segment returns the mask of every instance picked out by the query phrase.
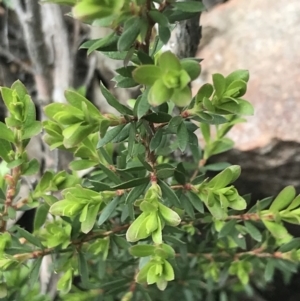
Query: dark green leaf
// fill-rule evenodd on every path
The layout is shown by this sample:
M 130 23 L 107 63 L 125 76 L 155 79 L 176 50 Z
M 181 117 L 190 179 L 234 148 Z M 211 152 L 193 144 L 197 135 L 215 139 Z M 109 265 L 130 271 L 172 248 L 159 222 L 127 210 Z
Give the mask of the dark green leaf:
M 174 174 L 174 168 L 162 168 L 164 169 L 160 169 L 156 172 L 158 173 L 156 174 L 159 179 L 165 179 L 173 176 Z
M 122 76 L 124 77 L 128 77 L 132 78 L 132 73 L 136 68 L 136 66 L 126 66 L 128 67 L 124 67 L 114 70 Z
M 22 237 L 26 239 L 27 241 L 35 246 L 42 248 L 43 247 L 40 240 L 32 234 L 27 231 L 24 229 L 18 226 L 17 228 L 18 232 L 21 236 Z
M 262 238 L 262 234 L 261 233 L 254 225 L 254 224 L 249 221 L 245 221 L 244 224 L 246 228 L 247 231 L 251 237 L 255 240 L 259 242 L 261 242 Z
M 89 274 L 88 269 L 87 260 L 84 255 L 80 250 L 78 253 L 78 264 L 79 274 L 81 278 L 81 281 L 84 287 L 87 287 L 89 282 L 88 280 L 89 278 Z
M 159 129 L 155 134 L 151 140 L 150 145 L 150 151 L 156 150 L 159 146 L 161 143 L 163 135 L 163 130 L 161 129 Z
M 142 23 L 140 18 L 131 18 L 126 21 L 124 25 L 124 30 L 121 36 L 118 41 L 118 50 L 121 51 L 125 51 L 130 49 L 133 44 L 136 40 L 140 32 L 140 30 Z
M 98 221 L 98 225 L 101 226 L 112 214 L 115 210 L 120 201 L 120 197 L 115 197 L 112 201 L 108 203 L 104 209 L 103 209 L 101 213 Z
M 14 140 L 14 135 L 13 131 L 8 128 L 3 122 L 0 122 L 0 138 L 10 142 L 14 142 L 15 138 Z
M 41 228 L 44 224 L 47 218 L 47 215 L 49 211 L 50 206 L 46 203 L 43 203 L 37 208 L 34 219 L 34 231 L 36 231 Z
M 184 122 L 182 122 L 179 126 L 177 132 L 177 139 L 179 147 L 182 152 L 184 152 L 187 146 L 189 138 L 189 134 L 187 130 L 186 126 Z
M 150 108 L 150 103 L 149 105 L 148 98 L 149 88 L 147 88 L 143 93 L 141 97 L 139 103 L 138 101 L 137 114 L 138 119 L 140 119 L 148 112 Z
M 292 251 L 293 250 L 298 250 L 300 247 L 300 238 L 295 238 L 293 239 L 289 242 L 288 243 L 281 246 L 278 250 L 278 251 L 283 253 Z
M 230 235 L 234 231 L 236 223 L 236 220 L 231 220 L 227 222 L 226 221 L 225 225 L 224 225 L 219 233 L 219 238 L 226 237 Z
M 177 2 L 172 4 L 173 7 L 181 11 L 186 12 L 192 12 L 190 13 L 197 12 L 201 12 L 206 10 L 206 9 L 203 3 L 199 1 L 186 1 L 182 2 Z
M 204 208 L 203 203 L 199 197 L 198 195 L 191 191 L 188 191 L 187 194 L 189 200 L 193 206 L 198 212 L 203 213 L 204 213 Z
M 183 120 L 181 116 L 174 116 L 176 117 L 172 117 L 172 118 L 169 122 L 167 128 L 169 132 L 170 130 L 170 132 L 175 134 L 176 133 L 177 133 L 179 125 L 183 122 Z
M 268 207 L 271 203 L 273 199 L 273 197 L 267 197 L 262 200 L 258 201 L 257 202 L 247 213 L 253 213 L 263 210 Z
M 160 40 L 165 44 L 167 44 L 168 43 L 171 36 L 171 32 L 169 28 L 167 27 L 166 27 L 159 25 L 158 30 L 159 28 L 158 32 Z
M 264 277 L 267 282 L 270 282 L 273 278 L 275 270 L 275 268 L 274 261 L 271 259 L 269 259 L 267 263 L 265 268 Z
M 11 161 L 10 156 L 8 154 L 12 151 L 12 147 L 10 143 L 11 142 L 5 141 L 7 140 L 0 139 L 0 156 L 4 161 L 9 162 Z
M 171 120 L 172 116 L 166 113 L 159 112 L 157 113 L 152 113 L 142 117 L 148 121 L 156 123 L 160 123 L 169 122 Z
M 116 184 L 121 184 L 122 181 L 120 179 L 116 174 L 116 173 L 108 168 L 102 164 L 99 164 L 99 165 L 102 170 L 107 176 L 108 178 Z
M 119 112 L 122 114 L 125 114 L 132 115 L 132 110 L 125 106 L 120 103 L 119 102 L 106 88 L 101 82 L 100 87 L 101 91 L 106 100 L 108 104 L 114 108 Z
M 138 85 L 134 79 L 128 77 L 124 77 L 120 75 L 116 75 L 112 80 L 116 82 L 116 83 L 115 87 L 124 88 L 130 88 L 138 86 Z
M 169 201 L 170 202 L 175 206 L 180 206 L 181 203 L 177 196 L 171 187 L 163 181 L 161 180 L 159 180 L 158 183 L 161 188 L 163 195 L 163 197 L 166 197 Z
M 102 147 L 111 141 L 120 134 L 120 133 L 125 126 L 125 124 L 121 124 L 121 125 L 116 126 L 110 130 L 106 132 L 105 136 L 101 139 L 100 140 L 97 145 L 97 148 L 101 148 Z
M 39 170 L 40 166 L 39 162 L 35 159 L 33 159 L 29 161 L 28 166 L 22 173 L 22 175 L 32 175 L 36 174 Z
M 145 65 L 150 65 L 154 64 L 154 61 L 153 60 L 148 54 L 141 50 L 140 49 L 137 53 L 137 55 L 141 63 Z
M 28 280 L 28 282 L 27 282 L 30 288 L 32 288 L 38 281 L 40 272 L 40 268 L 42 263 L 43 257 L 38 257 L 40 258 L 35 259 L 31 268 Z
M 119 189 L 126 189 L 142 185 L 143 184 L 148 184 L 150 180 L 149 176 L 141 178 L 137 178 L 123 183 L 118 185 L 117 185 L 110 187 L 116 190 Z
M 131 204 L 135 202 L 144 192 L 148 185 L 148 183 L 144 183 L 144 184 L 134 187 L 129 193 L 126 198 L 125 203 L 127 204 Z

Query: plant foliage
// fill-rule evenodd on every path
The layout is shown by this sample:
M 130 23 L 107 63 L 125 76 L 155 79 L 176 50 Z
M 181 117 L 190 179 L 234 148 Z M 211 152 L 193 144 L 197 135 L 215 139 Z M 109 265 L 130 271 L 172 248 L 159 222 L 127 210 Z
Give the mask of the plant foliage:
M 242 116 L 253 115 L 252 105 L 244 99 L 250 74 L 245 70 L 235 71 L 228 75 L 214 74 L 211 83 L 204 84 L 193 97 L 190 83 L 197 78 L 201 71 L 199 60 L 193 58 L 179 59 L 171 51 L 162 52 L 161 47 L 168 42 L 173 25 L 178 21 L 190 18 L 205 9 L 200 1 L 98 0 L 51 1 L 71 5 L 73 17 L 85 22 L 113 28 L 113 32 L 104 38 L 86 42 L 81 46 L 89 52 L 98 51 L 111 58 L 124 61 L 124 66 L 116 71 L 116 86 L 126 88 L 140 85 L 141 93 L 132 106 L 122 104 L 102 85 L 101 90 L 109 105 L 118 111 L 120 115 L 108 114 L 104 115 L 85 97 L 73 90 L 65 91 L 66 103 L 53 103 L 43 108 L 47 119 L 42 122 L 36 120 L 34 103 L 22 83 L 17 80 L 11 88 L 1 87 L 1 95 L 9 114 L 4 123 L 0 123 L 0 201 L 1 205 L 0 264 L 1 277 L 0 296 L 9 300 L 49 300 L 48 296 L 41 295 L 38 280 L 43 257 L 51 255 L 54 260 L 49 270 L 59 275 L 57 286 L 60 300 L 70 301 L 81 300 L 168 300 L 172 298 L 188 300 L 204 300 L 205 296 L 218 296 L 223 300 L 233 300 L 237 292 L 251 292 L 250 281 L 265 283 L 271 280 L 277 268 L 287 275 L 295 271 L 300 258 L 300 241 L 287 232 L 284 222 L 298 225 L 300 221 L 300 199 L 291 185 L 282 190 L 276 198 L 258 201 L 254 207 L 249 208 L 246 198 L 240 195 L 234 185 L 241 172 L 240 167 L 226 163 L 206 164 L 208 158 L 231 149 L 233 142 L 225 136 L 235 124 L 243 121 Z M 29 160 L 26 148 L 31 139 L 42 131 L 44 140 L 52 150 L 62 149 L 73 154 L 74 159 L 70 164 L 71 172 L 46 170 L 27 196 L 18 196 L 22 178 L 39 173 L 40 163 L 35 159 Z M 7 229 L 7 220 L 15 219 L 18 212 L 36 208 L 33 234 L 17 226 Z M 177 159 L 180 153 L 193 158 L 193 164 Z M 78 171 L 93 168 L 86 178 L 79 178 Z M 216 176 L 209 178 L 205 175 L 208 170 L 219 171 Z M 158 35 L 152 40 L 152 29 L 158 25 Z

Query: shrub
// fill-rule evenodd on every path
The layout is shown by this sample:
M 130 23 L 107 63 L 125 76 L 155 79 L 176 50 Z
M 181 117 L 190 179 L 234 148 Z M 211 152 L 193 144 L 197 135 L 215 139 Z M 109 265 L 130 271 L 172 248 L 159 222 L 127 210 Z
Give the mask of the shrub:
M 168 300 L 172 298 L 189 300 L 202 300 L 207 295 L 212 301 L 216 295 L 222 300 L 234 300 L 238 291 L 251 293 L 250 280 L 261 285 L 271 280 L 275 269 L 280 269 L 286 276 L 295 271 L 300 257 L 300 241 L 289 234 L 283 223 L 300 224 L 300 198 L 291 186 L 284 188 L 275 199 L 269 198 L 257 202 L 253 207 L 249 208 L 249 198 L 241 196 L 233 184 L 240 175 L 240 167 L 225 163 L 207 164 L 208 158 L 231 149 L 234 143 L 225 135 L 236 123 L 244 121 L 240 116 L 253 114 L 253 107 L 244 97 L 250 74 L 245 70 L 235 71 L 228 75 L 213 74 L 212 84 L 204 84 L 193 98 L 190 83 L 199 76 L 201 70 L 199 60 L 194 58 L 179 59 L 171 51 L 162 52 L 161 47 L 168 42 L 171 30 L 176 22 L 193 16 L 205 8 L 199 1 L 147 1 L 103 0 L 53 1 L 73 5 L 73 16 L 83 21 L 94 22 L 115 29 L 112 33 L 101 39 L 86 42 L 83 46 L 90 52 L 97 50 L 114 59 L 124 60 L 124 67 L 118 69 L 114 79 L 118 87 L 126 88 L 141 85 L 141 95 L 127 105 L 122 104 L 102 85 L 101 90 L 109 105 L 118 111 L 119 115 L 103 114 L 78 91 L 71 90 L 65 91 L 66 103 L 52 103 L 44 108 L 46 121 L 36 121 L 35 107 L 23 84 L 17 80 L 11 88 L 1 87 L 1 94 L 9 115 L 0 126 L 0 154 L 1 158 L 0 195 L 1 206 L 0 265 L 1 275 L 0 296 L 9 300 L 50 300 L 49 296 L 40 294 L 39 275 L 44 256 L 52 256 L 53 262 L 48 270 L 59 275 L 57 286 L 60 300 Z M 26 148 L 32 138 L 43 130 L 43 140 L 54 153 L 58 148 L 72 153 L 75 159 L 69 165 L 72 172 L 46 170 L 27 196 L 20 198 L 18 194 L 24 178 L 38 174 L 41 164 L 35 159 L 28 159 Z M 7 230 L 7 221 L 15 219 L 17 212 L 35 209 L 34 228 L 32 233 L 16 225 Z M 152 41 L 152 27 L 158 23 L 158 36 Z M 93 168 L 84 178 L 80 177 L 78 171 Z M 211 179 L 206 176 L 207 170 L 220 172 Z M 200 147 L 198 139 L 199 135 L 204 144 Z

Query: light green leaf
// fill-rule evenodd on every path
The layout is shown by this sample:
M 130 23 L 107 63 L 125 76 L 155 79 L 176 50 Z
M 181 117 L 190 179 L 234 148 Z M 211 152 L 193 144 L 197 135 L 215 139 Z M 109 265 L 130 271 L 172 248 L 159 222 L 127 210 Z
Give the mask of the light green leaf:
M 170 70 L 176 71 L 180 71 L 182 68 L 179 60 L 176 56 L 175 54 L 174 54 L 170 51 L 166 51 L 161 54 L 158 59 L 158 64 L 163 72 L 166 72 Z
M 0 122 L 0 138 L 13 143 L 15 141 L 14 136 L 14 135 L 13 131 L 8 128 L 3 122 Z
M 135 69 L 132 74 L 135 81 L 141 84 L 152 86 L 162 75 L 161 69 L 158 67 L 154 65 L 142 65 Z
M 217 74 L 213 74 L 212 79 L 213 77 L 213 82 L 216 94 L 219 100 L 220 99 L 221 99 L 225 91 L 226 87 L 226 82 L 224 76 L 222 74 L 216 73 Z
M 296 191 L 294 187 L 292 186 L 287 186 L 281 191 L 272 203 L 270 207 L 270 211 L 275 212 L 281 211 L 291 204 L 296 195 Z

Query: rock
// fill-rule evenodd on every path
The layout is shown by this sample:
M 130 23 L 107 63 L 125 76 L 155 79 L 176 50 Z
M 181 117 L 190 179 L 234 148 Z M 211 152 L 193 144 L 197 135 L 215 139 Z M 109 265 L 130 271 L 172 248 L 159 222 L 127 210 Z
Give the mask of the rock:
M 226 75 L 237 69 L 248 69 L 250 73 L 249 88 L 245 98 L 253 104 L 255 109 L 255 115 L 249 118 L 247 123 L 236 126 L 229 135 L 236 142 L 236 148 L 243 150 L 249 150 L 268 145 L 273 140 L 300 142 L 300 124 L 299 120 L 300 108 L 300 52 L 298 48 L 300 44 L 300 1 L 296 0 L 285 1 L 281 0 L 276 1 L 268 0 L 233 0 L 218 6 L 208 13 L 203 13 L 201 17 L 202 33 L 203 37 L 200 43 L 198 56 L 204 59 L 202 66 L 203 74 L 194 87 L 195 93 L 201 84 L 211 81 L 211 74 L 218 72 Z

